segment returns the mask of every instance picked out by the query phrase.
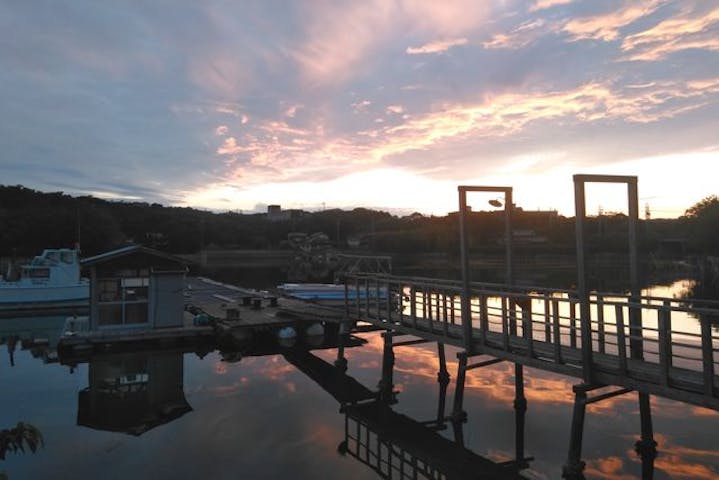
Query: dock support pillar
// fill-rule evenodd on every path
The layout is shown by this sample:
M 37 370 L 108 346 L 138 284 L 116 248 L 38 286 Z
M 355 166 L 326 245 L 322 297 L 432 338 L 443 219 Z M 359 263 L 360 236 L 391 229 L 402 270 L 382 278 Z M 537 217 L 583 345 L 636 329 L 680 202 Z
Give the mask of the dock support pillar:
M 583 474 L 585 463 L 581 459 L 584 421 L 587 402 L 587 394 L 585 389 L 574 387 L 575 397 L 570 438 L 570 442 L 567 463 L 563 468 L 562 477 L 568 480 L 584 480 Z
M 387 329 L 382 335 L 384 342 L 382 368 L 382 376 L 378 386 L 379 390 L 380 400 L 385 403 L 389 404 L 394 402 L 394 394 L 393 390 L 394 386 L 393 381 L 393 371 L 395 360 L 393 349 L 393 340 L 391 331 Z
M 641 430 L 641 438 L 635 444 L 635 450 L 642 460 L 642 479 L 647 479 L 651 480 L 653 477 L 654 465 L 654 461 L 657 455 L 657 443 L 654 439 L 651 412 L 650 398 L 649 394 L 638 392 L 639 401 Z
M 468 356 L 467 352 L 460 352 L 457 354 L 458 360 L 458 371 L 456 384 L 452 417 L 453 421 L 460 422 L 466 421 L 467 415 L 463 408 L 463 400 L 467 366 Z
M 438 342 L 438 347 L 439 369 L 438 373 L 439 393 L 439 397 L 437 415 L 437 423 L 439 424 L 443 423 L 445 419 L 446 401 L 446 396 L 448 385 L 450 381 L 450 375 L 447 369 L 444 343 Z
M 340 323 L 338 335 L 337 337 L 338 341 L 338 346 L 337 357 L 334 363 L 335 367 L 339 369 L 343 373 L 347 372 L 347 367 L 348 363 L 346 358 L 344 354 L 345 348 L 345 340 L 348 334 L 344 331 L 346 330 L 344 322 Z
M 527 401 L 524 392 L 524 386 L 523 365 L 519 364 L 515 364 L 515 397 L 514 401 L 515 417 L 515 455 L 516 463 L 519 468 L 523 468 L 525 461 L 525 440 L 524 436 L 525 426 L 525 419 L 527 407 Z

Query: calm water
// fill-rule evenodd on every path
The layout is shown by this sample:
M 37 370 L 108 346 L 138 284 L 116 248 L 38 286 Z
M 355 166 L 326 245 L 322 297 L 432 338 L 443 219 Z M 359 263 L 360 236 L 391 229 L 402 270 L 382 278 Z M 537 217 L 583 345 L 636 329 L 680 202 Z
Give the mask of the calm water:
M 351 453 L 341 454 L 338 448 L 345 439 L 345 418 L 336 399 L 280 354 L 228 362 L 216 351 L 201 357 L 194 353 L 158 352 L 97 357 L 72 369 L 56 362 L 51 348 L 22 349 L 19 341 L 10 360 L 9 336 L 47 338 L 52 347 L 63 318 L 48 317 L 40 319 L 0 319 L 0 385 L 0 429 L 24 420 L 40 428 L 46 446 L 35 454 L 9 454 L 0 466 L 10 479 L 117 478 L 189 479 L 202 478 L 336 478 L 371 479 L 383 477 Z M 653 479 L 719 479 L 719 413 L 653 397 L 652 412 L 658 450 Z M 522 473 L 528 478 L 558 479 L 567 456 L 575 379 L 525 368 L 525 380 L 528 403 L 525 430 L 525 454 L 534 458 Z M 515 456 L 514 367 L 509 363 L 468 371 L 464 408 L 469 416 L 462 433 L 465 446 L 480 456 L 499 462 Z M 636 392 L 591 405 L 586 412 L 583 451 L 586 478 L 611 479 L 642 478 L 642 464 L 633 447 L 641 432 Z M 395 348 L 394 382 L 398 403 L 392 409 L 420 422 L 436 418 L 439 395 L 437 378 L 438 364 L 435 344 Z M 382 338 L 376 333 L 362 335 L 368 344 L 347 350 L 348 374 L 375 391 L 382 372 Z M 337 357 L 334 349 L 312 352 L 330 363 Z M 447 357 L 453 381 L 456 373 L 455 351 L 448 348 Z M 447 398 L 447 413 L 452 403 L 452 380 Z M 452 427 L 440 434 L 454 441 Z

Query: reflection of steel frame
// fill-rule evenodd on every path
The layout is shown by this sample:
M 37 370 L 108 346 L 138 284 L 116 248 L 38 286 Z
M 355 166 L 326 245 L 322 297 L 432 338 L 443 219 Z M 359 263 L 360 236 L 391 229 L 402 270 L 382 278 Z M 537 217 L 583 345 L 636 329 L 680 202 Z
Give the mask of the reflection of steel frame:
M 337 450 L 342 454 L 347 454 L 374 470 L 382 478 L 429 478 L 433 479 L 462 478 L 469 474 L 482 478 L 525 479 L 518 471 L 528 467 L 530 459 L 524 457 L 524 420 L 526 406 L 517 403 L 524 401 L 523 388 L 518 389 L 515 401 L 516 422 L 515 427 L 515 459 L 502 462 L 497 462 L 479 455 L 465 447 L 462 425 L 467 418 L 445 417 L 445 400 L 450 379 L 446 367 L 444 344 L 438 343 L 439 370 L 438 375 L 439 393 L 436 418 L 426 421 L 419 421 L 394 411 L 390 405 L 397 402 L 395 395 L 386 393 L 392 391 L 394 360 L 393 347 L 415 345 L 418 341 L 392 342 L 393 332 L 385 332 L 382 365 L 382 374 L 376 399 L 370 402 L 359 402 L 343 405 L 342 410 L 345 414 L 345 435 Z M 446 428 L 447 422 L 451 423 L 454 434 L 453 441 L 436 432 Z M 464 389 L 458 378 L 456 389 Z

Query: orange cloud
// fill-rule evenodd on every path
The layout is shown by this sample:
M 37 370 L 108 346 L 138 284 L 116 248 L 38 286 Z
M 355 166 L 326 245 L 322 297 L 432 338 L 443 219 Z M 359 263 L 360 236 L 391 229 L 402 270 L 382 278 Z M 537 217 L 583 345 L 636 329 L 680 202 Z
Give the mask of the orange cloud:
M 361 166 L 379 165 L 392 156 L 472 139 L 498 139 L 520 132 L 533 123 L 559 120 L 574 123 L 586 123 L 611 120 L 633 123 L 647 123 L 677 116 L 705 105 L 719 92 L 719 77 L 682 82 L 655 82 L 622 88 L 609 83 L 587 83 L 568 90 L 489 95 L 477 103 L 442 105 L 427 113 L 408 116 L 393 116 L 394 122 L 374 124 L 371 128 L 336 136 L 325 130 L 321 117 L 314 126 L 303 128 L 294 127 L 283 121 L 266 121 L 239 137 L 225 137 L 215 153 L 230 160 L 224 177 L 229 183 L 242 179 L 243 186 L 268 182 L 288 181 L 318 173 L 322 177 L 346 175 Z M 361 100 L 353 106 L 357 110 L 370 108 L 370 101 Z M 399 112 L 398 105 L 388 107 L 389 111 Z
M 701 49 L 715 51 L 719 51 L 719 32 L 712 28 L 719 25 L 719 6 L 702 14 L 696 14 L 686 10 L 681 16 L 665 20 L 651 28 L 625 37 L 621 46 L 622 51 L 627 52 L 626 60 L 649 61 L 658 60 L 678 51 L 690 49 Z

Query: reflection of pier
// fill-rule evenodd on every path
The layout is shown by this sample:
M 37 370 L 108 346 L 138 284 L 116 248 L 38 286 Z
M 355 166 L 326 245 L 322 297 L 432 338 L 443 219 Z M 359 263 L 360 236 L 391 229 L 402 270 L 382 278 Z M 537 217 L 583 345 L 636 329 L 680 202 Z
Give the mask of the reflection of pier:
M 479 479 L 524 479 L 511 465 L 499 463 L 478 455 L 462 445 L 461 441 L 449 440 L 420 422 L 398 413 L 382 402 L 376 401 L 345 407 L 345 439 L 340 448 L 341 453 L 346 453 L 375 470 L 381 478 L 419 478 L 442 479 L 474 478 Z
M 385 348 L 383 353 L 381 379 L 377 391 L 371 391 L 344 373 L 344 362 L 338 362 L 338 368 L 307 352 L 293 352 L 285 354 L 285 358 L 308 376 L 340 402 L 345 416 L 345 437 L 338 447 L 340 453 L 351 456 L 371 468 L 383 478 L 434 478 L 441 479 L 474 478 L 501 479 L 522 479 L 519 470 L 528 466 L 524 457 L 524 408 L 517 408 L 517 422 L 516 461 L 497 462 L 479 455 L 465 447 L 462 424 L 466 418 L 460 419 L 445 416 L 445 400 L 449 378 L 443 362 L 438 373 L 439 392 L 436 417 L 428 421 L 418 421 L 394 411 L 390 405 L 396 403 L 396 396 L 393 391 L 393 381 L 394 355 L 391 341 L 386 341 L 391 335 L 385 335 Z M 438 433 L 446 429 L 448 422 L 453 426 L 453 440 Z

